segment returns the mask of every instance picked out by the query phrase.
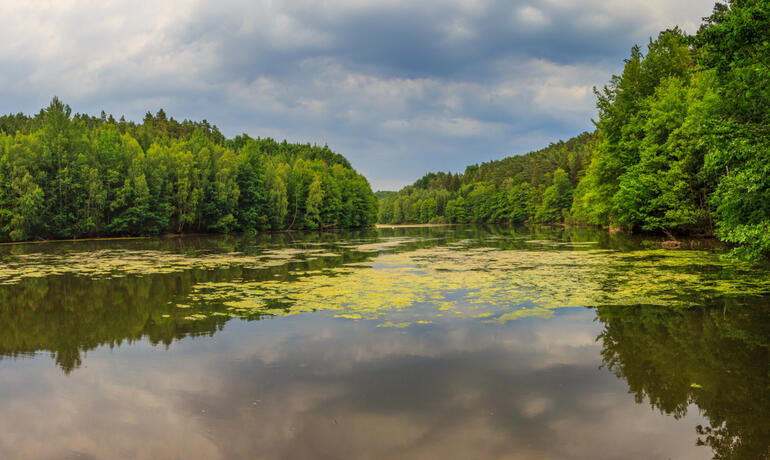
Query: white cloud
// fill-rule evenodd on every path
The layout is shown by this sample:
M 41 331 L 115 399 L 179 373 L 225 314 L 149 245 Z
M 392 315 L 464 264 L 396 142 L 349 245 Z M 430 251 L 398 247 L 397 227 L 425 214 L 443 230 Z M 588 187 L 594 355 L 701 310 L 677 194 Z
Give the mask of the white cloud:
M 0 4 L 0 112 L 35 112 L 56 94 L 80 112 L 98 113 L 102 109 L 134 119 L 162 107 L 176 118 L 207 118 L 230 136 L 241 132 L 328 144 L 368 172 L 375 188 L 408 183 L 436 164 L 459 171 L 467 164 L 537 148 L 536 139 L 558 140 L 591 128 L 589 120 L 594 113 L 591 86 L 604 84 L 621 66 L 628 49 L 663 28 L 680 23 L 690 32 L 711 9 L 711 0 L 674 3 L 661 0 L 619 2 L 548 0 L 536 3 L 495 1 L 314 0 L 197 2 L 140 0 L 133 2 L 60 1 L 38 2 L 7 0 Z
M 542 26 L 548 24 L 549 20 L 544 13 L 540 10 L 534 7 L 530 6 L 525 6 L 520 8 L 517 12 L 517 16 L 525 25 L 538 26 Z
M 388 120 L 384 121 L 381 126 L 387 131 L 399 133 L 400 132 L 431 133 L 454 137 L 477 136 L 487 134 L 496 133 L 505 127 L 503 125 L 492 123 L 486 123 L 478 120 L 466 118 L 450 117 L 452 118 L 423 118 Z

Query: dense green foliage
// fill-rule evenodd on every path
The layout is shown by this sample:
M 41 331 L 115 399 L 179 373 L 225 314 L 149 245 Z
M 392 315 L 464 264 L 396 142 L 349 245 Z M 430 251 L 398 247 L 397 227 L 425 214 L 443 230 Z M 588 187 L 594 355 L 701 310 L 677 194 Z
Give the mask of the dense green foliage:
M 677 29 L 664 32 L 651 44 L 645 57 L 635 48 L 623 71 L 598 96 L 600 139 L 583 183 L 578 188 L 572 211 L 576 220 L 605 225 L 618 225 L 632 229 L 688 233 L 715 233 L 726 241 L 742 245 L 735 252 L 755 258 L 770 254 L 770 148 L 769 64 L 770 52 L 770 2 L 734 1 L 727 5 L 719 4 L 695 36 L 685 36 Z
M 555 143 L 544 149 L 524 155 L 511 157 L 467 167 L 463 174 L 431 173 L 398 192 L 378 192 L 381 223 L 437 223 L 450 222 L 454 223 L 549 222 L 561 222 L 568 213 L 572 202 L 572 194 L 590 157 L 595 137 L 587 132 L 568 141 Z
M 72 238 L 101 235 L 147 235 L 182 231 L 216 232 L 370 226 L 376 218 L 376 199 L 366 179 L 353 170 L 347 160 L 325 147 L 275 142 L 271 139 L 254 139 L 244 134 L 229 140 L 205 121 L 199 123 L 169 119 L 161 109 L 155 117 L 148 113 L 142 123 L 136 124 L 101 114 L 99 118 L 76 114 L 72 117 L 70 108 L 55 97 L 49 106 L 33 118 L 22 114 L 0 117 L 0 241 L 17 241 L 40 238 Z
M 594 139 L 587 134 L 534 153 L 468 168 L 463 175 L 429 174 L 410 187 L 380 200 L 380 221 L 387 223 L 440 221 L 457 222 L 575 222 L 673 234 L 715 234 L 725 241 L 737 244 L 736 254 L 754 258 L 770 255 L 770 41 L 770 1 L 736 0 L 717 5 L 696 34 L 689 37 L 677 28 L 662 32 L 648 44 L 646 55 L 639 46 L 634 46 L 622 72 L 596 93 L 599 116 Z M 530 168 L 507 167 L 515 165 L 538 165 Z M 549 162 L 557 151 L 558 161 Z

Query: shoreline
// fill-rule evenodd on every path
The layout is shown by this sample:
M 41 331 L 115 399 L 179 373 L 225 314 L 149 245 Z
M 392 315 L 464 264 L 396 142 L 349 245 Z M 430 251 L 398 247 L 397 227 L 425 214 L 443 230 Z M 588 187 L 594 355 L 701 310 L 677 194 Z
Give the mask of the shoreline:
M 234 235 L 243 235 L 249 233 L 240 231 L 218 233 L 218 232 L 193 232 L 176 233 L 172 232 L 153 235 L 135 236 L 101 237 L 95 237 L 52 239 L 30 240 L 0 242 L 0 247 L 5 246 L 31 244 L 64 243 L 72 243 L 96 241 L 111 241 L 153 239 L 171 239 L 191 237 L 219 236 Z M 376 228 L 376 226 L 369 227 L 332 227 L 321 229 L 292 229 L 270 230 L 264 230 L 253 233 L 253 235 L 291 233 L 300 232 L 323 233 L 329 233 L 330 231 L 363 230 Z
M 434 224 L 427 223 L 423 224 L 377 224 L 373 227 L 379 229 L 386 228 L 390 229 L 401 228 L 409 228 L 432 227 L 451 227 L 456 226 L 479 225 L 477 224 L 472 224 L 446 223 Z

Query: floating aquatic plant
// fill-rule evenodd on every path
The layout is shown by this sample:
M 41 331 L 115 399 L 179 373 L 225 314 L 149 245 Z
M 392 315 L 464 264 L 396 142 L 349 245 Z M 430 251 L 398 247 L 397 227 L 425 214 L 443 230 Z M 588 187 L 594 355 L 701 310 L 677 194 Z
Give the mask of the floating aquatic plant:
M 240 252 L 191 251 L 186 253 L 154 250 L 107 250 L 5 255 L 0 266 L 0 284 L 15 284 L 26 278 L 71 274 L 90 278 L 159 275 L 194 269 L 214 270 L 236 266 L 256 270 L 292 268 L 261 277 L 197 283 L 187 297 L 176 299 L 172 305 L 191 313 L 183 318 L 198 322 L 201 315 L 249 318 L 258 315 L 286 316 L 322 310 L 338 318 L 352 320 L 377 320 L 384 324 L 428 324 L 441 318 L 455 317 L 501 322 L 532 316 L 549 317 L 556 308 L 604 305 L 638 305 L 643 304 L 685 307 L 699 304 L 710 298 L 770 293 L 770 276 L 765 271 L 703 251 L 658 249 L 626 252 L 599 249 L 594 242 L 579 243 L 494 237 L 455 241 L 424 248 L 426 239 L 399 237 L 354 241 L 332 245 L 261 249 L 251 254 Z M 342 258 L 344 252 L 363 255 L 343 264 L 333 259 L 329 264 L 311 261 L 321 258 Z M 515 250 L 505 245 L 515 240 Z
M 604 305 L 664 305 L 674 307 L 686 307 L 699 304 L 709 297 L 760 294 L 770 292 L 770 278 L 707 252 L 651 250 L 625 253 L 605 250 L 504 250 L 487 247 L 463 247 L 455 245 L 418 249 L 406 252 L 380 254 L 376 259 L 363 263 L 354 263 L 320 272 L 299 272 L 299 279 L 250 282 L 201 283 L 194 288 L 195 296 L 209 302 L 240 306 L 239 313 L 248 314 L 259 313 L 285 316 L 317 311 L 330 311 L 335 317 L 356 320 L 380 320 L 383 326 L 406 325 L 420 321 L 427 322 L 442 317 L 444 312 L 503 323 L 525 317 L 549 317 L 556 308 Z
M 36 278 L 68 274 L 91 277 L 113 278 L 131 275 L 157 275 L 168 274 L 191 269 L 216 269 L 237 266 L 250 269 L 261 269 L 283 266 L 290 262 L 311 260 L 321 257 L 328 258 L 340 256 L 322 249 L 269 249 L 253 255 L 236 252 L 227 253 L 201 252 L 190 254 L 153 250 L 114 250 L 74 251 L 61 254 L 39 252 L 9 256 L 5 256 L 0 262 L 0 285 L 15 284 L 26 278 Z

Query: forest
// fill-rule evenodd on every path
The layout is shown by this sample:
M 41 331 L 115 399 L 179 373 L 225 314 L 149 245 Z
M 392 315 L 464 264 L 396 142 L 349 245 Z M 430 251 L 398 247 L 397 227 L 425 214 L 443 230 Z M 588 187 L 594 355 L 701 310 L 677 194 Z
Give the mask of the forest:
M 726 4 L 718 3 L 693 36 L 677 28 L 666 30 L 650 41 L 645 51 L 634 45 L 620 75 L 614 75 L 606 86 L 595 90 L 599 118 L 593 121 L 596 130 L 528 154 L 467 167 L 463 174 L 431 173 L 397 192 L 378 192 L 380 223 L 424 223 L 511 222 L 587 224 L 666 234 L 715 236 L 734 245 L 733 255 L 755 259 L 770 256 L 770 1 L 734 0 Z
M 55 98 L 35 116 L 20 114 L 0 117 L 0 242 L 42 239 L 64 239 L 100 236 L 134 236 L 189 232 L 225 232 L 371 226 L 376 221 L 377 202 L 367 180 L 353 169 L 346 159 L 325 146 L 279 142 L 269 138 L 252 138 L 245 134 L 228 139 L 207 122 L 178 121 L 159 110 L 155 116 L 148 112 L 141 123 L 128 122 L 103 113 L 98 117 L 72 113 L 70 106 Z
M 595 134 L 584 133 L 565 142 L 560 142 L 535 152 L 470 166 L 462 174 L 442 173 L 430 173 L 398 192 L 377 192 L 380 201 L 379 218 L 381 223 L 513 223 L 536 222 L 548 223 L 561 222 L 569 216 L 573 189 L 577 186 L 591 153 L 591 148 L 595 141 Z

